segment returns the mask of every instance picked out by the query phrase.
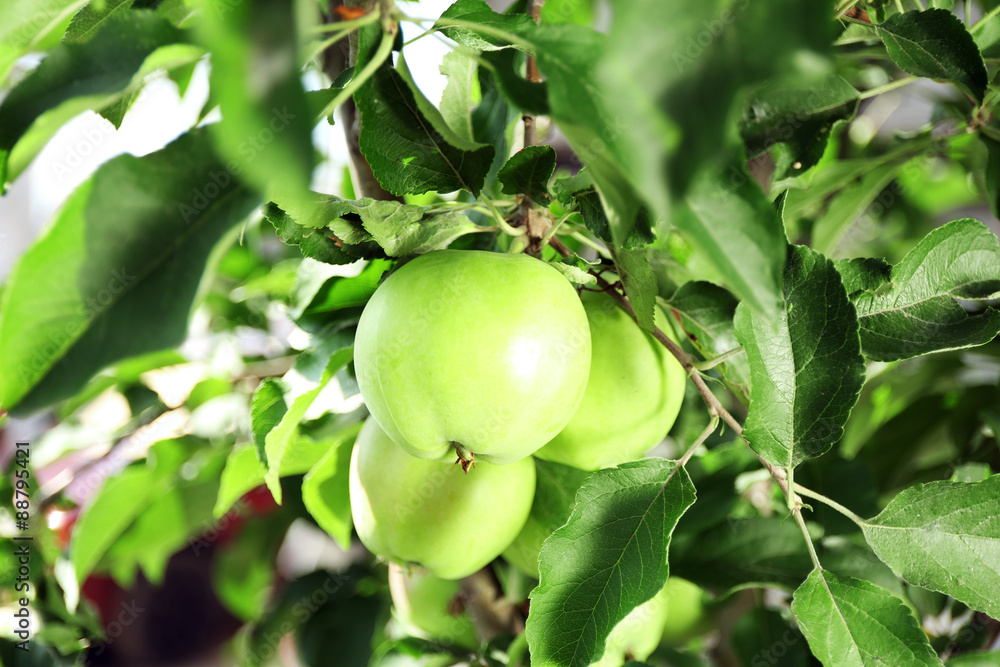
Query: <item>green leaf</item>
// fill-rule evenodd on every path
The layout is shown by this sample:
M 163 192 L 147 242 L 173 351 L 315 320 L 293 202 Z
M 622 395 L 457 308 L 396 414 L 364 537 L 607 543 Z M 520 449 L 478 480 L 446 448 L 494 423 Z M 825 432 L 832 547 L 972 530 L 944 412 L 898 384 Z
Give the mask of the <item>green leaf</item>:
M 364 255 L 363 247 L 374 243 L 379 245 L 389 257 L 395 257 L 424 253 L 443 247 L 461 235 L 482 231 L 460 211 L 443 209 L 439 206 L 419 206 L 402 204 L 396 201 L 384 201 L 368 198 L 352 201 L 329 195 L 310 193 L 310 199 L 301 206 L 289 207 L 289 213 L 294 219 L 293 226 L 284 221 L 276 204 L 268 204 L 266 214 L 287 229 L 299 232 L 306 240 L 318 233 L 317 241 L 335 236 L 343 246 L 337 249 L 344 255 Z M 306 228 L 324 229 L 318 232 L 306 232 Z
M 317 261 L 335 265 L 352 263 L 362 258 L 365 254 L 361 248 L 341 243 L 327 229 L 315 229 L 298 224 L 294 219 L 273 202 L 269 202 L 263 209 L 264 216 L 274 227 L 283 244 L 298 246 L 303 256 Z
M 523 194 L 533 201 L 542 204 L 548 204 L 548 183 L 554 171 L 556 162 L 556 151 L 550 146 L 528 146 L 511 156 L 496 175 L 502 186 L 502 193 L 512 195 Z
M 310 259 L 304 259 L 298 270 L 291 297 L 290 316 L 297 320 L 305 316 L 333 313 L 344 310 L 355 310 L 365 305 L 380 283 L 382 277 L 391 267 L 391 263 L 385 260 L 374 260 L 367 263 L 358 275 L 347 277 L 342 270 Z
M 568 280 L 577 285 L 593 285 L 597 283 L 597 279 L 593 274 L 589 273 L 587 269 L 580 266 L 570 258 L 565 259 L 567 260 L 551 262 L 550 265 L 564 275 Z
M 287 196 L 303 196 L 310 184 L 314 158 L 311 134 L 315 119 L 309 111 L 299 69 L 294 3 L 290 0 L 229 0 L 203 8 L 198 24 L 200 41 L 212 52 L 210 87 L 222 113 L 222 121 L 211 126 L 212 137 L 234 172 L 263 193 L 279 192 Z
M 803 246 L 790 246 L 783 280 L 784 306 L 776 321 L 769 323 L 742 304 L 737 308 L 734 324 L 737 337 L 745 348 L 751 374 L 750 410 L 746 421 L 744 434 L 755 451 L 774 465 L 789 469 L 806 459 L 822 455 L 839 439 L 851 410 L 856 402 L 865 378 L 865 365 L 862 357 L 856 316 L 833 263 L 822 255 Z
M 783 667 L 808 667 L 810 654 L 803 637 L 786 622 L 778 612 L 759 607 L 739 617 L 732 629 L 732 647 L 742 664 L 753 667 L 779 664 Z
M 420 194 L 433 190 L 443 193 L 464 189 L 478 196 L 494 158 L 494 148 L 490 146 L 475 147 L 448 130 L 449 137 L 439 131 L 448 125 L 435 109 L 430 118 L 423 112 L 431 108 L 421 94 L 418 99 L 400 72 L 385 63 L 355 94 L 355 100 L 361 115 L 360 149 L 371 166 L 375 176 L 385 189 L 395 195 Z M 359 68 L 364 57 L 372 51 L 371 45 L 382 33 L 367 29 L 360 32 Z M 461 142 L 465 147 L 453 145 L 451 141 Z
M 950 667 L 1000 667 L 1000 652 L 993 651 L 989 652 L 965 653 L 949 658 L 946 664 Z
M 505 33 L 516 37 L 521 30 L 533 22 L 525 13 L 505 14 L 496 13 L 484 0 L 459 0 L 444 11 L 433 27 L 461 45 L 477 50 L 488 51 L 505 48 L 511 45 L 511 40 L 505 37 Z M 448 26 L 452 21 L 475 25 Z
M 256 448 L 257 454 L 261 462 L 267 463 L 265 444 L 266 435 L 276 426 L 287 411 L 287 406 L 284 399 L 284 389 L 278 380 L 274 378 L 265 378 L 254 392 L 250 408 L 251 431 L 252 441 Z
M 580 489 L 569 521 L 545 541 L 540 556 L 540 585 L 531 593 L 531 607 L 526 630 L 533 662 L 544 665 L 587 666 L 601 656 L 609 633 L 630 611 L 655 595 L 662 587 L 668 576 L 667 552 L 672 531 L 678 519 L 695 500 L 695 491 L 686 472 L 674 462 L 658 459 L 646 459 L 599 471 L 590 476 Z
M 1000 142 L 986 136 L 980 132 L 979 136 L 980 140 L 987 148 L 987 161 L 984 171 L 984 178 L 989 206 L 994 215 L 1000 217 Z M 1000 14 L 997 18 L 998 32 L 998 41 L 1000 41 Z
M 994 233 L 979 221 L 964 219 L 951 222 L 931 232 L 886 275 L 886 264 L 873 260 L 855 260 L 838 262 L 837 267 L 852 290 L 851 297 L 857 311 L 864 354 L 875 361 L 893 361 L 938 351 L 970 347 L 990 342 L 1000 331 L 1000 312 L 992 308 L 973 316 L 955 299 L 980 300 L 991 298 L 1000 290 L 1000 243 Z
M 897 575 L 914 585 L 942 592 L 994 617 L 1000 616 L 1000 600 L 995 593 L 1000 590 L 1000 516 L 996 510 L 1000 501 L 1000 475 L 976 483 L 934 482 L 910 487 L 899 493 L 880 514 L 862 525 L 865 536 L 879 557 L 890 566 Z
M 458 50 L 448 52 L 444 57 L 439 72 L 448 78 L 448 82 L 442 94 L 440 113 L 452 130 L 466 142 L 476 143 L 473 124 L 473 110 L 482 98 L 478 74 L 478 61 L 473 57 Z
M 233 225 L 243 220 L 257 204 L 257 199 L 235 184 L 223 165 L 214 159 L 205 133 L 199 129 L 180 138 L 163 149 L 140 158 L 125 154 L 108 162 L 73 193 L 51 225 L 17 263 L 4 289 L 0 322 L 0 404 L 26 414 L 74 394 L 99 370 L 118 360 L 180 345 L 187 332 L 187 319 L 214 248 Z
M 134 0 L 105 0 L 102 7 L 98 7 L 96 3 L 91 3 L 85 6 L 74 15 L 66 30 L 63 40 L 64 43 L 81 43 L 89 40 L 110 20 L 122 15 L 132 7 Z
M 777 178 L 802 173 L 817 164 L 825 149 L 832 129 L 838 121 L 848 121 L 854 117 L 859 103 L 859 93 L 842 77 L 832 74 L 819 77 L 813 76 L 787 77 L 768 82 L 752 91 L 740 122 L 740 133 L 746 145 L 748 156 L 753 157 L 763 153 L 779 142 L 786 144 L 791 156 L 778 169 Z
M 185 41 L 184 33 L 151 11 L 143 10 L 116 15 L 86 44 L 61 44 L 53 48 L 40 65 L 13 88 L 0 105 L 0 175 L 4 183 L 14 180 L 61 126 L 84 110 L 93 109 L 99 110 L 119 102 L 127 103 L 143 84 L 146 76 L 159 67 L 196 61 L 201 54 L 200 49 L 188 46 L 178 47 L 155 58 L 151 56 L 158 48 Z M 12 151 L 30 127 L 30 140 L 18 149 L 21 154 L 9 174 L 8 167 Z
M 869 169 L 861 178 L 842 189 L 829 203 L 827 208 L 814 224 L 812 234 L 812 247 L 819 252 L 830 254 L 836 251 L 844 236 L 859 219 L 871 226 L 873 223 L 866 213 L 868 208 L 896 176 L 905 164 L 902 162 L 890 162 L 877 166 L 869 164 Z
M 587 26 L 591 25 L 594 20 L 594 0 L 549 0 L 541 7 L 540 21 L 544 23 L 570 23 Z
M 943 9 L 930 9 L 923 11 L 911 11 L 891 16 L 875 28 L 883 41 L 890 57 L 904 71 L 917 76 L 949 81 L 958 85 L 980 102 L 984 99 L 989 78 L 979 48 L 961 20 L 950 11 Z
M 43 50 L 55 44 L 61 39 L 68 24 L 76 11 L 87 4 L 89 0 L 8 0 L 0 4 L 0 87 L 4 83 L 13 64 L 21 56 L 28 52 Z
M 221 479 L 212 514 L 217 518 L 223 516 L 247 493 L 265 483 L 267 472 L 252 444 L 247 443 L 232 449 L 221 475 Z M 279 463 L 279 477 L 283 477 L 303 474 L 310 470 L 327 452 L 326 441 L 313 441 L 308 438 L 303 437 L 296 440 L 295 447 L 290 449 Z
M 620 152 L 620 138 L 627 127 L 619 114 L 611 112 L 618 107 L 595 82 L 596 74 L 605 46 L 605 36 L 591 29 L 571 24 L 543 25 L 524 32 L 524 36 L 534 47 L 538 65 L 545 77 L 548 88 L 550 115 L 588 170 L 597 188 L 614 242 L 621 247 L 630 247 L 627 241 L 639 215 L 642 199 L 635 188 L 625 177 L 624 161 Z
M 550 109 L 547 98 L 547 86 L 545 82 L 537 82 L 529 81 L 523 76 L 525 59 L 524 53 L 512 50 L 503 50 L 483 53 L 481 57 L 487 64 L 491 66 L 493 75 L 500 91 L 511 104 L 525 112 L 540 115 L 549 115 Z
M 656 278 L 646 250 L 629 250 L 623 249 L 618 251 L 615 258 L 618 272 L 639 325 L 648 331 L 652 331 L 655 327 L 654 315 L 656 302 L 657 288 Z
M 219 600 L 232 614 L 241 620 L 248 621 L 259 619 L 266 609 L 273 591 L 276 556 L 288 527 L 288 521 L 285 517 L 273 515 L 265 518 L 255 518 L 252 529 L 239 530 L 234 541 L 216 553 L 212 565 L 212 589 Z
M 329 360 L 313 388 L 295 397 L 280 421 L 265 437 L 265 450 L 268 469 L 264 480 L 278 504 L 283 498 L 279 481 L 284 458 L 296 455 L 296 450 L 300 447 L 297 436 L 298 426 L 315 399 L 335 375 L 353 359 L 353 336 L 345 333 L 337 333 L 324 340 L 314 354 Z M 309 357 L 300 357 L 293 371 L 310 361 Z
M 769 319 L 775 317 L 781 297 L 782 271 L 785 261 L 786 243 L 783 227 L 776 211 L 759 186 L 738 169 L 728 182 L 713 173 L 705 172 L 695 180 L 672 218 L 673 223 L 700 253 L 703 259 L 716 269 L 726 282 L 726 286 L 749 307 Z
M 307 473 L 302 484 L 302 497 L 306 508 L 320 527 L 333 537 L 344 551 L 350 550 L 351 536 L 353 526 L 349 494 L 349 475 L 352 447 L 362 424 L 359 423 L 334 437 L 326 440 L 322 444 L 326 449 L 326 453 Z
M 694 348 L 708 361 L 739 346 L 734 329 L 733 320 L 738 302 L 728 291 L 709 282 L 691 281 L 681 286 L 669 300 L 669 308 Z M 750 374 L 746 355 L 737 355 L 717 367 L 731 387 L 744 397 L 749 396 Z
M 672 557 L 672 574 L 721 593 L 739 588 L 773 586 L 790 590 L 797 586 L 810 569 L 811 565 L 802 534 L 794 523 L 777 517 L 756 517 L 747 519 L 733 519 L 702 533 L 676 536 Z
M 742 108 L 744 89 L 772 77 L 796 72 L 803 58 L 822 67 L 833 36 L 833 3 L 780 0 L 763 4 L 736 0 L 706 0 L 696 3 L 663 2 L 659 0 L 615 0 L 611 3 L 613 20 L 604 47 L 592 56 L 600 64 L 596 68 L 596 87 L 614 122 L 597 124 L 629 183 L 659 217 L 673 224 L 674 198 L 683 196 L 692 179 L 708 171 L 722 172 L 728 168 L 733 153 L 732 120 Z
M 419 114 L 430 124 L 430 129 L 437 135 L 436 140 L 442 140 L 449 145 L 466 152 L 473 152 L 486 146 L 455 132 L 439 110 L 426 98 L 414 80 L 404 57 L 400 54 L 395 71 L 408 87 Z
M 928 642 L 927 636 L 920 627 L 916 619 L 902 601 L 885 590 L 867 581 L 839 576 L 825 570 L 814 570 L 795 592 L 792 609 L 813 653 L 828 667 L 862 667 L 888 665 L 903 667 L 942 664 Z
M 612 239 L 608 220 L 600 195 L 595 186 L 593 178 L 588 170 L 583 169 L 574 176 L 559 178 L 553 182 L 552 188 L 560 202 L 566 208 L 578 210 L 583 218 L 585 224 L 597 237 L 611 245 Z M 638 210 L 634 223 L 623 245 L 624 249 L 637 249 L 648 245 L 655 240 L 647 210 L 643 207 Z
M 153 472 L 146 465 L 137 464 L 108 479 L 90 504 L 80 516 L 73 532 L 70 555 L 79 582 L 83 582 L 92 571 L 106 551 L 143 511 L 158 492 Z

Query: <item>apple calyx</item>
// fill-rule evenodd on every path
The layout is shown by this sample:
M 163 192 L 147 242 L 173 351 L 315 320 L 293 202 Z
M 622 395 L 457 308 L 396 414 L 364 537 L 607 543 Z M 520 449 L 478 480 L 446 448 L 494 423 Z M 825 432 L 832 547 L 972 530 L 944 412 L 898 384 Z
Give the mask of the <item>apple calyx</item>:
M 460 443 L 452 441 L 451 444 L 455 450 L 457 455 L 455 463 L 460 464 L 465 474 L 468 474 L 470 468 L 475 468 L 475 454 L 469 450 Z

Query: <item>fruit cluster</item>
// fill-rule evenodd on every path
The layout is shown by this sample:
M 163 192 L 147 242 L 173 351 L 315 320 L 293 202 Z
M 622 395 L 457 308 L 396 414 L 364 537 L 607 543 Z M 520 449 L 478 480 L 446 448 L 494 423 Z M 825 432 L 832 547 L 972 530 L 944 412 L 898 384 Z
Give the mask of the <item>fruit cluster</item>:
M 543 508 L 534 503 L 537 458 L 591 471 L 641 457 L 667 434 L 679 411 L 685 377 L 679 364 L 604 293 L 583 290 L 582 297 L 560 273 L 546 263 L 524 255 L 444 250 L 419 256 L 390 275 L 374 294 L 362 314 L 356 337 L 355 364 L 360 389 L 371 416 L 358 437 L 351 460 L 350 493 L 353 518 L 360 539 L 372 552 L 405 568 L 423 567 L 436 580 L 456 580 L 471 574 L 501 555 L 529 576 L 538 577 L 538 552 L 553 529 L 552 516 L 568 519 L 572 507 Z M 437 583 L 430 588 L 453 593 L 455 586 Z M 392 588 L 399 598 L 407 587 L 398 582 Z

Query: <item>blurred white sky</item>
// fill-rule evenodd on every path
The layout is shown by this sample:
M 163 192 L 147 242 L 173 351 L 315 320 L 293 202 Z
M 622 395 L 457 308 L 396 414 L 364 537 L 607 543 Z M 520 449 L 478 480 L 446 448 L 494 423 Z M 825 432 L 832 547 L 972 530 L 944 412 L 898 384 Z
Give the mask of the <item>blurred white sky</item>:
M 162 76 L 144 88 L 116 132 L 112 124 L 94 112 L 81 114 L 60 130 L 0 200 L 0 282 L 5 279 L 12 266 L 73 190 L 95 171 L 99 165 L 122 153 L 143 155 L 160 149 L 194 124 L 207 96 L 207 68 L 200 66 L 183 99 L 178 96 L 176 85 Z M 447 80 L 438 72 L 438 66 L 449 47 L 438 38 L 428 37 L 406 47 L 406 56 L 415 79 L 430 100 L 439 101 Z M 337 192 L 348 156 L 340 127 L 321 124 L 314 134 L 314 143 L 328 159 L 314 174 L 314 185 L 319 191 Z M 421 0 L 403 5 L 407 14 L 416 18 L 437 18 L 454 0 Z M 404 39 L 411 39 L 421 31 L 414 24 L 403 23 Z M 310 86 L 320 87 L 317 76 L 307 81 Z

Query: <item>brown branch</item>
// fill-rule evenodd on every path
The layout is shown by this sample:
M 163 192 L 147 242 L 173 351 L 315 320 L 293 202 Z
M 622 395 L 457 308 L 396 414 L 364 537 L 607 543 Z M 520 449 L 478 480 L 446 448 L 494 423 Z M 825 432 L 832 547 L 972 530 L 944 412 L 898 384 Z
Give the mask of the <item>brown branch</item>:
M 403 198 L 392 194 L 383 188 L 375 177 L 369 164 L 360 150 L 361 119 L 353 99 L 349 99 L 340 106 L 337 112 L 344 131 L 350 158 L 349 169 L 357 198 L 368 197 L 378 200 L 391 200 L 403 202 Z M 355 66 L 357 58 L 358 39 L 355 31 L 347 40 L 341 40 L 325 51 L 324 58 L 324 69 L 331 82 L 347 67 Z M 330 0 L 329 13 L 332 23 L 342 13 L 337 8 L 362 9 L 368 12 L 376 9 L 376 0 Z
M 475 628 L 479 640 L 485 642 L 505 634 L 519 634 L 524 631 L 524 622 L 518 611 L 503 595 L 498 582 L 488 566 L 461 580 L 461 594 L 465 609 L 469 614 Z

